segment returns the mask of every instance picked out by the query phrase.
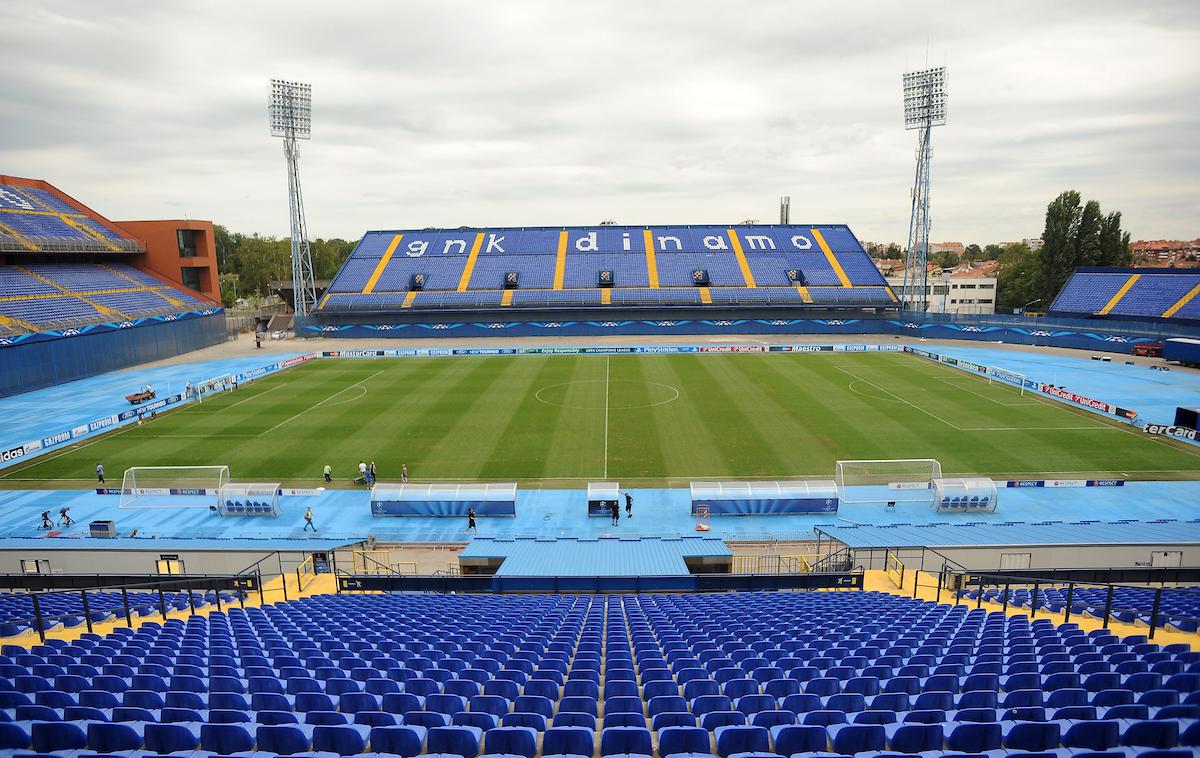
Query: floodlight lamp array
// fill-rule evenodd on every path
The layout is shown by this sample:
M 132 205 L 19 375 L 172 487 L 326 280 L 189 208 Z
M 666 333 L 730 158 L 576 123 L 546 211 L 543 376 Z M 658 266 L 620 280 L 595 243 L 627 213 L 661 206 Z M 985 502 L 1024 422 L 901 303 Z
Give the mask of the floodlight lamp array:
M 947 78 L 945 66 L 925 70 L 905 73 L 903 77 L 903 92 L 905 129 L 915 129 L 944 125 L 947 118 Z
M 278 137 L 291 137 L 297 139 L 311 139 L 311 84 L 272 79 L 268 107 L 271 135 Z

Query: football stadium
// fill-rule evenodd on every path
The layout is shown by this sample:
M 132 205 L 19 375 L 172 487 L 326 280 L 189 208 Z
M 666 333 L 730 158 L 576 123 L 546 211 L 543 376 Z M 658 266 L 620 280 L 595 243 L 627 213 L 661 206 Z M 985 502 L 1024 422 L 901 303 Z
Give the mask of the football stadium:
M 1104 258 L 1121 226 L 1068 269 L 1038 311 L 1022 307 L 950 312 L 951 267 L 938 279 L 930 237 L 930 132 L 945 123 L 944 67 L 904 75 L 905 117 L 919 133 L 909 239 L 896 282 L 857 228 L 861 209 L 793 224 L 786 197 L 777 222 L 431 226 L 398 211 L 360 229 L 329 277 L 314 274 L 295 140 L 311 137 L 310 85 L 271 79 L 267 116 L 286 153 L 290 232 L 286 268 L 275 271 L 270 310 L 227 295 L 225 228 L 198 218 L 122 221 L 104 215 L 112 194 L 60 184 L 57 158 L 36 176 L 0 175 L 0 756 L 421 757 L 440 758 L 1192 758 L 1200 746 L 1200 268 Z M 1056 245 L 1051 203 L 1041 246 Z

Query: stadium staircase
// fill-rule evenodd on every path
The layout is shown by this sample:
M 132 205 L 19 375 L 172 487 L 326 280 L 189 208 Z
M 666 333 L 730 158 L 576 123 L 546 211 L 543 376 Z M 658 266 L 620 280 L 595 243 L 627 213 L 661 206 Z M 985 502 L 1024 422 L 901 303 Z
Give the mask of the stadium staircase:
M 0 672 L 12 686 L 0 692 L 0 750 L 84 754 L 288 755 L 292 754 L 432 756 L 722 756 L 924 756 L 1186 758 L 1200 738 L 1200 654 L 1183 645 L 1162 645 L 1102 631 L 870 591 L 661 595 L 319 595 L 263 608 L 240 608 L 59 643 L 0 649 Z

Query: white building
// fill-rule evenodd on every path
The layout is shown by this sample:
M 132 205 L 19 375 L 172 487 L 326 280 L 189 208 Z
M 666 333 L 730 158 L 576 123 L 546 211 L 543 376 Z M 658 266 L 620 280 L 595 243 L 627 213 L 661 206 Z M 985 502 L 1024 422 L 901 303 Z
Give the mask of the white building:
M 997 279 L 995 275 L 996 261 L 988 261 L 978 264 L 964 264 L 952 270 L 943 270 L 933 267 L 928 273 L 926 295 L 929 312 L 960 314 L 991 314 L 995 313 Z M 886 280 L 898 296 L 902 296 L 904 276 L 902 272 L 897 275 L 886 276 Z

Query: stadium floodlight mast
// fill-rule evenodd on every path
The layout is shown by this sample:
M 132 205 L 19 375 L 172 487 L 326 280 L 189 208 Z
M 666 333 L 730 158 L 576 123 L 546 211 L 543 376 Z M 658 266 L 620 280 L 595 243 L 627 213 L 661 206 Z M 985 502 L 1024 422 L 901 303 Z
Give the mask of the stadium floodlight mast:
M 316 307 L 317 298 L 298 167 L 299 154 L 297 140 L 311 138 L 311 84 L 272 79 L 270 83 L 270 94 L 268 108 L 271 136 L 282 137 L 288 173 L 292 274 L 296 316 L 305 316 Z
M 917 155 L 903 287 L 902 307 L 924 313 L 928 303 L 927 270 L 930 222 L 929 213 L 931 148 L 931 127 L 944 125 L 946 121 L 946 68 L 942 66 L 903 74 L 903 94 L 905 129 L 919 131 Z

